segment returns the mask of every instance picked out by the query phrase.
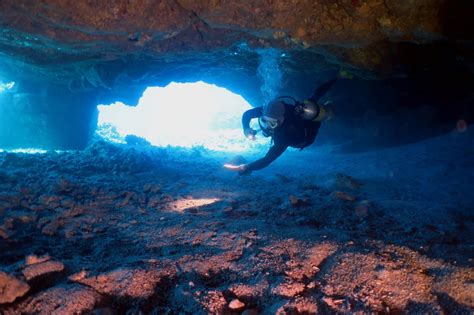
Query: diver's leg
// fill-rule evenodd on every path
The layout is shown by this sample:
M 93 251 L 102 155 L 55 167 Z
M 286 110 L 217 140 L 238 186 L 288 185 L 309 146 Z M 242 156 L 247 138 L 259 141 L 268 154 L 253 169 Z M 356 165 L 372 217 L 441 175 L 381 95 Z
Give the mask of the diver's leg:
M 320 98 L 326 94 L 329 90 L 335 83 L 338 79 L 339 78 L 335 78 L 328 81 L 321 85 L 317 88 L 316 89 L 313 94 L 309 99 L 310 100 L 316 104 L 317 104 Z

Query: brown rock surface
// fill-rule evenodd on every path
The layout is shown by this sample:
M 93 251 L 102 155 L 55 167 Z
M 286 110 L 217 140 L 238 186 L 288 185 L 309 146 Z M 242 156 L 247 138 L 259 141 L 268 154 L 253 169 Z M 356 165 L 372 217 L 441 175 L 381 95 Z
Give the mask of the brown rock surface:
M 64 263 L 57 261 L 53 261 L 49 260 L 51 261 L 47 261 L 27 266 L 22 272 L 27 282 L 33 281 L 38 278 L 46 278 L 51 277 L 64 270 Z
M 183 57 L 205 60 L 215 53 L 237 47 L 243 43 L 253 48 L 281 48 L 290 51 L 311 51 L 311 56 L 332 55 L 331 62 L 343 62 L 359 68 L 374 70 L 388 63 L 395 64 L 396 42 L 430 43 L 451 36 L 464 37 L 462 24 L 446 28 L 447 21 L 440 12 L 446 6 L 455 12 L 462 10 L 460 5 L 451 4 L 452 8 L 436 0 L 424 0 L 407 2 L 370 0 L 362 1 L 339 0 L 335 1 L 314 0 L 299 0 L 288 2 L 270 2 L 262 0 L 249 2 L 199 0 L 201 1 L 157 1 L 147 0 L 132 2 L 121 0 L 110 3 L 64 0 L 49 0 L 41 3 L 23 0 L 5 0 L 0 3 L 0 25 L 4 30 L 0 38 L 0 50 L 26 63 L 43 66 L 33 71 L 47 76 L 49 80 L 60 83 L 73 82 L 78 86 L 85 83 L 97 88 L 113 87 L 117 73 L 106 68 L 112 63 L 121 64 L 124 56 L 151 56 L 159 59 L 157 71 L 163 70 L 169 65 L 173 65 Z M 226 67 L 236 70 L 248 68 L 245 58 L 236 56 L 234 62 L 227 63 Z M 132 77 L 140 78 L 148 72 L 138 67 L 123 72 Z M 51 60 L 60 63 L 61 67 L 53 67 Z M 448 33 L 448 29 L 462 30 Z M 243 53 L 248 57 L 252 54 Z
M 77 282 L 84 284 L 93 288 L 99 293 L 111 295 L 122 298 L 147 299 L 154 295 L 159 284 L 165 283 L 175 276 L 175 271 L 171 269 L 155 270 L 131 269 L 119 269 L 93 277 L 78 278 Z
M 90 312 L 101 302 L 102 298 L 99 294 L 88 288 L 77 284 L 70 285 L 57 286 L 41 292 L 29 298 L 14 308 L 8 309 L 7 310 L 6 314 L 16 314 L 20 313 L 54 315 L 71 314 L 81 314 Z
M 240 311 L 244 309 L 245 307 L 245 303 L 237 299 L 233 299 L 229 304 L 229 308 L 232 310 L 236 311 Z
M 25 263 L 27 266 L 36 264 L 45 262 L 51 259 L 52 258 L 48 255 L 40 256 L 32 255 L 28 255 L 25 259 Z
M 10 303 L 14 302 L 18 298 L 24 296 L 28 292 L 30 288 L 27 284 L 20 280 L 12 276 L 0 271 L 0 304 Z

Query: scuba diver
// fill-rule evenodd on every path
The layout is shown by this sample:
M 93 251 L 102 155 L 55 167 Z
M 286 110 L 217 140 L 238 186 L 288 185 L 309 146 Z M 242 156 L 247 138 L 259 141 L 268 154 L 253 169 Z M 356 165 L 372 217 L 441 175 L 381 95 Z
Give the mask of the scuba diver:
M 250 127 L 250 121 L 257 117 L 262 132 L 264 136 L 272 138 L 273 144 L 265 156 L 251 163 L 238 165 L 224 164 L 225 168 L 237 172 L 241 175 L 247 175 L 254 171 L 262 169 L 266 167 L 283 154 L 288 147 L 297 148 L 301 150 L 313 143 L 319 130 L 322 121 L 330 119 L 334 116 L 330 107 L 318 103 L 321 97 L 326 94 L 338 79 L 338 77 L 330 80 L 318 87 L 310 98 L 301 102 L 296 101 L 294 98 L 285 96 L 276 98 L 263 107 L 258 107 L 245 111 L 242 117 L 242 123 L 245 136 L 254 141 L 257 131 Z

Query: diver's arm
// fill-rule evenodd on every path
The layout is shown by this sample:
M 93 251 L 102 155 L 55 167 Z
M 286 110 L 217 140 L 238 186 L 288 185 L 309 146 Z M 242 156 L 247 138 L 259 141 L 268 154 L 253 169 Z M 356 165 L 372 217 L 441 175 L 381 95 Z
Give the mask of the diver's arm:
M 325 95 L 337 81 L 338 79 L 339 78 L 334 78 L 326 82 L 317 88 L 314 92 L 310 99 L 312 102 L 317 103 L 321 97 Z
M 250 123 L 251 119 L 261 117 L 263 114 L 263 107 L 255 107 L 255 108 L 245 111 L 243 115 L 242 116 L 242 126 L 244 130 L 249 129 L 250 127 Z
M 281 144 L 274 144 L 270 149 L 264 157 L 258 160 L 251 163 L 247 164 L 244 171 L 249 173 L 253 171 L 262 169 L 266 167 L 284 153 L 288 146 L 289 145 Z

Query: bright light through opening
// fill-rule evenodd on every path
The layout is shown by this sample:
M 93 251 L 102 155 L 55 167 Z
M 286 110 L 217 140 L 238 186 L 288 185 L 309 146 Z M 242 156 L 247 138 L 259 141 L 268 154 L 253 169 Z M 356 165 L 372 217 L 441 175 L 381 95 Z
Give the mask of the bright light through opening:
M 110 141 L 123 143 L 126 135 L 134 135 L 144 138 L 154 145 L 161 146 L 173 146 L 188 147 L 202 146 L 211 150 L 224 151 L 242 151 L 251 149 L 268 142 L 260 137 L 259 141 L 253 142 L 244 138 L 241 125 L 241 117 L 243 112 L 251 108 L 250 104 L 240 96 L 222 88 L 202 82 L 194 83 L 172 83 L 165 87 L 151 87 L 146 90 L 136 107 L 131 107 L 119 102 L 111 105 L 98 105 L 99 119 L 97 133 L 102 137 Z
M 0 81 L 0 93 L 4 92 L 6 90 L 10 90 L 15 86 L 15 82 L 4 83 Z

